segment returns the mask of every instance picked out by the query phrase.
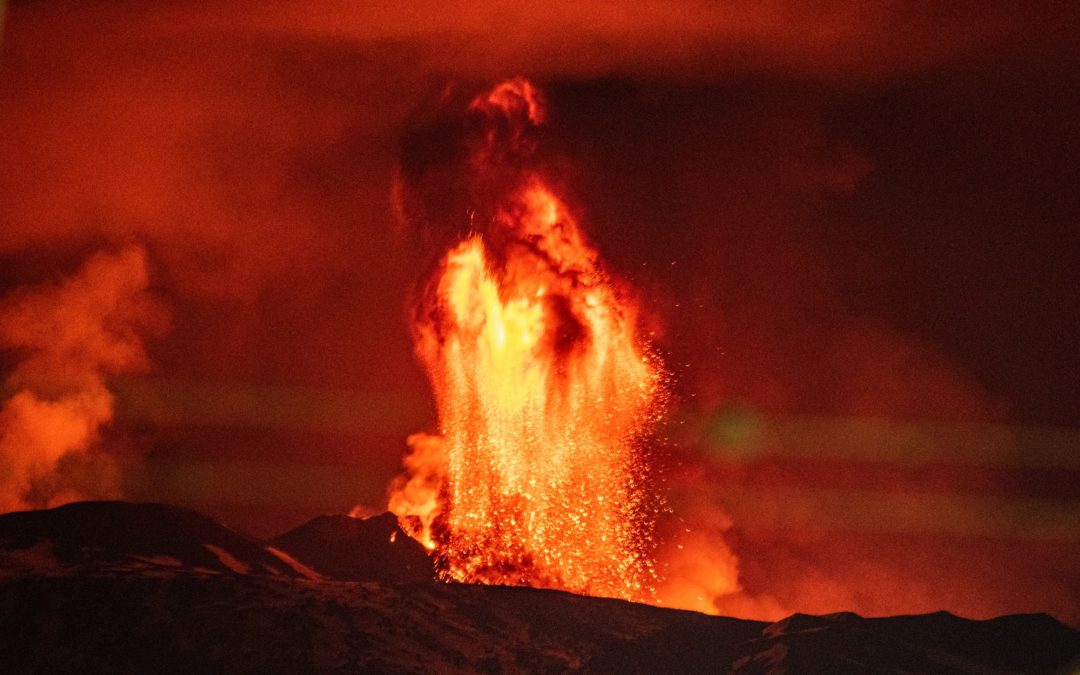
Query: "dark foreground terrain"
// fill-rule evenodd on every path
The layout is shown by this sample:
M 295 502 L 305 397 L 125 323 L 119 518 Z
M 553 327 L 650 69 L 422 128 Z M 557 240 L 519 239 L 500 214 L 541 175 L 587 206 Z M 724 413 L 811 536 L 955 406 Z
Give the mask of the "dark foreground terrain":
M 555 672 L 573 670 L 604 672 L 826 672 L 1037 673 L 1072 672 L 1080 662 L 1080 634 L 1045 615 L 1018 615 L 977 622 L 946 614 L 867 619 L 848 613 L 820 617 L 796 615 L 774 624 L 709 616 L 618 601 L 529 589 L 452 585 L 409 579 L 430 573 L 389 519 L 350 522 L 326 518 L 265 545 L 233 532 L 194 512 L 157 505 L 88 502 L 46 511 L 0 516 L 0 669 L 4 672 Z M 349 555 L 349 541 L 358 562 L 347 564 L 328 554 Z M 343 582 L 326 570 L 366 580 Z

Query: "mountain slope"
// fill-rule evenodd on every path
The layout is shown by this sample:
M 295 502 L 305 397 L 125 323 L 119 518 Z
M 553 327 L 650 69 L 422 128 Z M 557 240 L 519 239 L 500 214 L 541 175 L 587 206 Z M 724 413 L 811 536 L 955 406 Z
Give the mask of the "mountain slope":
M 271 543 L 273 547 L 286 553 L 330 579 L 353 581 L 380 581 L 398 583 L 432 581 L 434 577 L 433 561 L 423 547 L 400 529 L 395 516 L 386 513 L 366 519 L 359 519 L 341 515 L 320 516 L 274 539 Z
M 0 515 L 0 569 L 42 573 L 56 573 L 66 569 L 127 570 L 166 570 L 173 569 L 232 574 L 265 574 L 274 576 L 301 577 L 304 572 L 266 549 L 261 543 L 234 531 L 195 511 L 167 505 L 102 501 L 73 503 L 49 510 L 19 512 Z
M 319 518 L 276 540 L 330 574 L 381 575 L 383 582 L 327 580 L 281 554 L 192 511 L 160 505 L 102 502 L 0 516 L 0 663 L 4 672 L 471 672 L 635 672 L 1024 673 L 1074 672 L 1080 664 L 1080 634 L 1045 615 L 1018 615 L 974 622 L 945 613 L 872 619 L 846 613 L 823 616 L 794 615 L 774 624 L 713 616 L 547 590 L 432 583 L 429 568 L 404 571 L 424 582 L 388 583 L 386 573 L 418 552 L 397 545 L 396 523 L 387 517 L 352 522 L 335 517 Z
M 1034 615 L 980 622 L 939 615 L 883 619 L 800 617 L 800 629 L 542 590 L 438 584 L 397 585 L 292 580 L 222 575 L 150 577 L 127 575 L 0 579 L 0 662 L 13 672 L 132 672 L 556 672 L 570 671 L 644 673 L 715 672 L 946 673 L 1057 672 L 1080 653 L 1080 635 L 1047 617 Z

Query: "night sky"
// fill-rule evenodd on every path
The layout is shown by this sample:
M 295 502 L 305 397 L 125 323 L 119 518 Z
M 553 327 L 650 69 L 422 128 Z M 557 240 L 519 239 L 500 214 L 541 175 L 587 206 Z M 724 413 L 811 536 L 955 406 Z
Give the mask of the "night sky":
M 441 248 L 395 217 L 392 186 L 404 146 L 449 101 L 520 74 L 544 88 L 550 106 L 544 148 L 569 201 L 613 272 L 638 289 L 643 321 L 671 372 L 671 420 L 654 439 L 655 487 L 670 503 L 660 534 L 689 525 L 738 561 L 743 589 L 793 611 L 879 614 L 947 609 L 970 617 L 1045 610 L 1074 625 L 1080 620 L 1080 104 L 1079 13 L 1067 3 L 797 2 L 676 2 L 613 9 L 580 2 L 541 10 L 470 3 L 253 3 L 102 3 L 8 2 L 0 47 L 0 322 L 3 397 L 28 389 L 50 399 L 100 377 L 115 396 L 115 415 L 79 460 L 64 463 L 23 504 L 41 506 L 70 488 L 80 496 L 170 502 L 198 508 L 254 535 L 273 535 L 319 513 L 381 508 L 410 433 L 434 428 L 436 408 L 408 336 L 407 300 Z M 52 289 L 94 256 L 116 257 L 115 275 L 140 267 L 130 250 L 141 251 L 146 283 L 116 281 L 127 310 L 102 324 L 140 354 L 104 359 L 80 332 L 73 340 L 92 373 L 72 375 L 71 354 L 33 360 L 37 343 L 12 338 L 26 297 L 92 324 L 93 304 L 73 310 Z M 0 471 L 19 452 L 0 440 Z

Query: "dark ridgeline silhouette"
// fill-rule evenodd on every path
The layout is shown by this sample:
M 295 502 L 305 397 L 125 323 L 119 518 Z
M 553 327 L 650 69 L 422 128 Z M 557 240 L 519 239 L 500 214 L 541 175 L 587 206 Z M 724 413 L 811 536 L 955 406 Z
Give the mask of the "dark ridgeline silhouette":
M 198 512 L 174 506 L 150 503 L 137 504 L 115 501 L 73 503 L 49 510 L 17 512 L 0 516 L 0 562 L 9 567 L 33 567 L 44 565 L 53 570 L 101 571 L 152 568 L 235 574 L 239 573 L 277 576 L 300 577 L 301 573 L 255 540 L 226 527 Z
M 434 577 L 433 562 L 421 545 L 399 528 L 395 515 L 385 513 L 365 520 L 342 515 L 323 515 L 273 539 L 270 545 L 284 552 L 330 579 L 354 581 L 377 581 L 400 583 L 431 581 Z
M 432 565 L 421 547 L 403 534 L 390 514 L 362 520 L 339 516 L 322 516 L 265 544 L 235 532 L 194 511 L 164 505 L 96 502 L 72 504 L 51 510 L 0 514 L 0 662 L 6 672 L 323 672 L 328 671 L 437 672 L 784 672 L 1043 673 L 1070 672 L 1080 665 L 1080 633 L 1043 614 L 1005 616 L 985 621 L 963 619 L 948 613 L 866 619 L 849 612 L 816 617 L 800 614 L 769 624 L 538 589 L 433 583 Z

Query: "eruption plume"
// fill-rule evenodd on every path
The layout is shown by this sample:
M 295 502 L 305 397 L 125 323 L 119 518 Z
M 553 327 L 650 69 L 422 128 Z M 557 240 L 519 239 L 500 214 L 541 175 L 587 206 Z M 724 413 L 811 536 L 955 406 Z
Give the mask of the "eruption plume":
M 435 552 L 444 578 L 468 582 L 531 585 L 613 597 L 646 598 L 652 593 L 653 572 L 649 552 L 652 525 L 638 444 L 657 418 L 662 391 L 659 365 L 635 330 L 636 312 L 627 289 L 607 272 L 564 201 L 545 178 L 536 154 L 538 132 L 547 115 L 539 92 L 526 80 L 515 78 L 469 101 L 461 118 L 449 123 L 461 142 L 441 158 L 436 148 L 423 171 L 412 171 L 408 149 L 398 188 L 400 212 L 427 227 L 449 224 L 457 235 L 439 261 L 415 309 L 414 346 L 435 390 L 440 434 L 411 436 L 405 474 L 391 485 L 389 506 L 408 530 Z M 412 151 L 423 154 L 423 143 L 415 142 Z
M 106 455 L 92 453 L 99 441 L 99 430 L 113 419 L 114 398 L 106 386 L 106 376 L 142 370 L 148 363 L 139 333 L 161 326 L 163 313 L 147 292 L 148 276 L 145 252 L 135 246 L 113 254 L 103 252 L 91 257 L 75 275 L 59 283 L 19 289 L 0 301 L 0 346 L 20 359 L 5 380 L 5 399 L 0 410 L 0 512 L 58 504 L 83 498 L 114 496 L 118 488 L 114 467 Z

